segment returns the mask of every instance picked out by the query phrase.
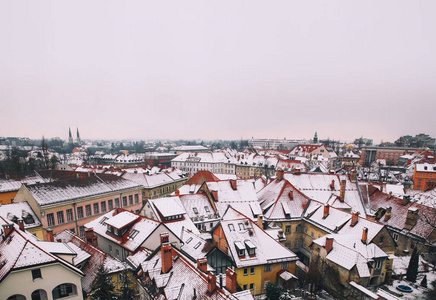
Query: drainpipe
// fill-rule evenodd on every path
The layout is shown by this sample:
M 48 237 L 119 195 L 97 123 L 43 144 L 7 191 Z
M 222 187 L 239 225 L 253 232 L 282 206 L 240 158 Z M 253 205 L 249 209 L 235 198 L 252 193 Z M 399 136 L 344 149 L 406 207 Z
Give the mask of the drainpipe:
M 76 235 L 79 236 L 79 231 L 77 219 L 76 207 L 76 203 L 73 203 L 74 215 L 75 222 L 76 228 Z

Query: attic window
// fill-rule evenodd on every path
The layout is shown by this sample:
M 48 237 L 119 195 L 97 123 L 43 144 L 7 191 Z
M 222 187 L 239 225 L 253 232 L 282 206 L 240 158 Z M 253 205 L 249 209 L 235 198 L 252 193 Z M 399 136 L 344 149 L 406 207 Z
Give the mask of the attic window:
M 231 231 L 235 231 L 234 225 L 232 224 L 228 224 L 229 230 Z
M 193 238 L 191 236 L 186 242 L 186 244 L 189 244 L 191 242 Z
M 244 246 L 241 242 L 237 241 L 236 243 L 235 241 L 235 246 L 239 257 L 241 257 L 245 256 L 245 248 Z
M 245 229 L 243 223 L 238 223 L 239 229 L 241 231 Z
M 193 207 L 193 210 L 195 214 L 198 214 L 198 209 L 195 207 Z
M 209 207 L 208 206 L 204 206 L 205 211 L 208 213 L 210 212 Z
M 108 217 L 103 217 L 100 221 L 99 223 L 103 225 L 105 221 L 109 219 Z
M 201 244 L 199 241 L 194 247 L 194 249 L 197 249 Z
M 248 253 L 250 256 L 255 255 L 255 251 L 256 247 L 251 241 L 245 241 L 245 245 L 248 251 Z
M 128 236 L 128 238 L 133 239 L 134 239 L 139 232 L 138 230 L 134 229 L 133 229 Z

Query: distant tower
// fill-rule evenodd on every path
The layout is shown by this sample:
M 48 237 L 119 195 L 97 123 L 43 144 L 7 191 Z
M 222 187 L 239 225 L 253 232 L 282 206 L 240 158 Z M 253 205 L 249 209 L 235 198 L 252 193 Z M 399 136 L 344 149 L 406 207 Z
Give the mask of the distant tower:
M 80 147 L 81 145 L 81 141 L 78 128 L 77 129 L 77 143 Z
M 73 140 L 71 130 L 69 127 L 69 144 L 72 145 L 73 145 Z
M 318 139 L 317 132 L 315 132 L 314 139 L 313 140 L 314 144 L 317 144 L 318 143 Z

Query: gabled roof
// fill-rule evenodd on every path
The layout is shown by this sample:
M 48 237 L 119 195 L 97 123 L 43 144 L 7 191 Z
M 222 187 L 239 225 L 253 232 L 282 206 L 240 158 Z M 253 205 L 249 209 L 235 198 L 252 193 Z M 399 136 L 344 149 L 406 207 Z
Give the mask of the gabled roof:
M 250 219 L 230 206 L 229 206 L 222 218 L 223 218 L 220 225 L 224 234 L 228 245 L 229 253 L 238 268 L 252 266 L 275 263 L 282 261 L 293 261 L 298 260 L 298 257 L 291 251 L 283 246 L 262 229 L 254 222 Z M 238 249 L 236 249 L 241 246 L 245 248 L 255 247 L 255 255 L 250 256 L 247 249 L 242 257 L 238 253 Z
M 80 270 L 63 260 L 45 250 L 42 247 L 38 246 L 38 239 L 29 234 L 18 229 L 18 226 L 8 223 L 4 219 L 0 219 L 0 225 L 6 224 L 10 224 L 13 228 L 6 238 L 0 242 L 0 282 L 4 280 L 11 271 L 29 267 L 48 264 L 59 263 L 65 267 L 76 273 L 80 276 L 85 276 Z M 3 230 L 1 235 L 4 235 Z
M 301 217 L 304 210 L 310 199 L 300 192 L 285 179 L 279 180 L 281 181 L 275 180 L 273 181 L 257 193 L 264 217 L 269 220 L 280 219 L 287 219 Z
M 58 203 L 71 201 L 79 199 L 101 195 L 134 188 L 140 188 L 141 186 L 131 181 L 111 175 L 101 174 L 97 175 L 93 173 L 90 177 L 78 178 L 64 180 L 60 180 L 49 183 L 37 184 L 25 187 L 38 203 L 41 206 L 53 205 Z
M 217 177 L 212 173 L 208 171 L 199 171 L 189 179 L 186 183 L 186 185 L 190 185 L 195 184 L 201 185 L 205 182 L 215 181 L 219 181 L 219 178 Z
M 85 275 L 82 279 L 82 287 L 85 292 L 90 293 L 92 285 L 95 280 L 99 268 L 102 264 L 108 273 L 116 273 L 128 269 L 128 265 L 122 262 L 90 244 L 86 242 L 67 230 L 63 231 L 58 233 L 55 238 L 59 239 L 63 242 L 68 244 L 72 249 L 78 253 L 78 258 L 77 256 L 74 262 L 76 266 L 86 260 L 87 260 L 82 270 Z
M 144 188 L 149 189 L 185 180 L 186 176 L 182 172 L 178 170 L 174 170 L 170 171 L 166 169 L 165 171 L 150 175 L 143 173 L 133 173 L 127 172 L 122 175 L 122 178 L 132 181 L 140 185 Z

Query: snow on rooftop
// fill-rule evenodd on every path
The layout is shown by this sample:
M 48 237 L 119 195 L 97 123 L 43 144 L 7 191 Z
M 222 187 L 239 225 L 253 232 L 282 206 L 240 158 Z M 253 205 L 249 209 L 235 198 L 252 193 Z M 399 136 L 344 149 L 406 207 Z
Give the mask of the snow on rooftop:
M 105 221 L 104 223 L 115 228 L 120 229 L 131 223 L 135 221 L 139 218 L 139 216 L 130 212 L 126 211 L 122 211 L 124 212 L 119 213 L 113 217 Z
M 21 219 L 23 220 L 25 229 L 37 227 L 42 225 L 40 221 L 28 203 L 29 202 L 18 202 L 10 204 L 0 205 L 0 216 L 7 220 L 15 222 L 16 220 Z

